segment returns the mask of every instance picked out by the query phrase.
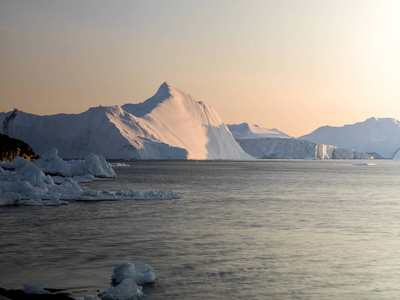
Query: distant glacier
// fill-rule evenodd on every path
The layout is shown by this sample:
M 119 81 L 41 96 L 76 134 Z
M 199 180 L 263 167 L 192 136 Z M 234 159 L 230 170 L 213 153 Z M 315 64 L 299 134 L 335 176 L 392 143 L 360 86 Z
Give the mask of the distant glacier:
M 313 142 L 334 145 L 340 147 L 345 147 L 354 149 L 358 151 L 377 154 L 385 158 L 392 158 L 399 149 L 400 147 L 400 121 L 392 118 L 376 118 L 372 117 L 363 122 L 359 122 L 351 125 L 347 125 L 340 127 L 324 126 L 317 129 L 311 133 L 300 137 L 300 139 L 308 140 Z
M 371 159 L 371 155 L 348 148 L 342 148 L 328 145 L 320 144 L 304 140 L 293 138 L 286 134 L 276 129 L 266 129 L 259 126 L 245 123 L 238 125 L 228 125 L 228 127 L 244 151 L 256 158 L 273 159 Z

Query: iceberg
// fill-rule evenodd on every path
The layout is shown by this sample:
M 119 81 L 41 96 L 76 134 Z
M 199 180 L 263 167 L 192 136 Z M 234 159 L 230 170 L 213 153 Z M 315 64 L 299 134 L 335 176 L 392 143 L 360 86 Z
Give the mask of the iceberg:
M 372 159 L 370 155 L 347 148 L 342 148 L 310 142 L 305 140 L 301 140 L 293 138 L 251 138 L 247 139 L 237 139 L 237 141 L 245 152 L 256 158 L 267 159 Z
M 41 116 L 18 111 L 0 113 L 0 132 L 27 142 L 38 153 L 43 154 L 54 148 L 58 148 L 60 158 L 79 159 L 86 157 L 90 153 L 95 153 L 109 159 L 232 159 L 251 158 L 240 147 L 216 111 L 211 107 L 202 102 L 196 100 L 191 96 L 163 82 L 154 96 L 140 104 L 126 104 L 122 106 L 94 107 L 80 114 L 62 114 L 46 116 Z
M 307 141 L 294 138 L 276 129 L 268 129 L 246 123 L 236 125 L 227 125 L 237 141 L 245 152 L 256 158 L 267 159 L 371 159 L 370 155 L 352 149 L 336 147 Z

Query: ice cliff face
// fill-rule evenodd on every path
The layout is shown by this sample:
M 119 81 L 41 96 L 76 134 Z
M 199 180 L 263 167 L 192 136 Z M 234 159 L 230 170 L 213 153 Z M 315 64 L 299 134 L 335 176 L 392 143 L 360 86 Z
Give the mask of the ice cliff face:
M 362 152 L 373 153 L 377 153 L 385 158 L 392 158 L 400 147 L 400 121 L 390 118 L 370 118 L 363 122 L 359 122 L 351 125 L 346 125 L 342 127 L 338 127 L 324 126 L 307 135 L 300 137 L 300 139 L 308 140 L 313 142 L 334 145 L 340 147 L 345 147 L 354 149 Z
M 283 159 L 371 159 L 369 155 L 347 148 L 340 148 L 316 143 L 304 140 L 293 138 L 282 132 L 276 129 L 267 129 L 254 125 L 244 123 L 237 125 L 228 125 L 229 128 L 234 136 L 241 146 L 244 151 L 256 158 Z
M 153 97 L 140 104 L 127 104 L 123 106 L 101 107 L 92 108 L 80 114 L 62 114 L 46 116 L 40 116 L 19 111 L 4 113 L 0 114 L 0 132 L 25 141 L 38 153 L 44 153 L 54 148 L 58 148 L 60 157 L 67 158 L 83 158 L 89 153 L 96 153 L 110 159 L 130 158 L 135 159 L 234 159 L 249 158 L 248 154 L 243 151 L 215 111 L 203 103 L 195 101 L 192 97 L 164 83 Z
M 370 155 L 347 148 L 342 148 L 320 144 L 314 143 L 309 141 L 292 138 L 253 138 L 251 139 L 237 139 L 244 151 L 256 158 L 273 159 L 371 159 Z

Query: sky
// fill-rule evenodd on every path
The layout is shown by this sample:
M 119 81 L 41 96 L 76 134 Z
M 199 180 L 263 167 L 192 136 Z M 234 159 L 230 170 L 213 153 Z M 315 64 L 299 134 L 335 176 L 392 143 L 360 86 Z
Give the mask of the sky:
M 61 113 L 80 113 L 94 106 L 119 105 L 142 102 L 154 95 L 161 84 L 166 82 L 213 107 L 226 124 L 252 123 L 267 128 L 275 128 L 296 137 L 306 134 L 323 125 L 339 126 L 359 122 L 371 117 L 388 117 L 400 119 L 400 36 L 400 1 L 320 0 L 145 0 L 0 0 L 0 112 L 15 109 L 41 115 Z

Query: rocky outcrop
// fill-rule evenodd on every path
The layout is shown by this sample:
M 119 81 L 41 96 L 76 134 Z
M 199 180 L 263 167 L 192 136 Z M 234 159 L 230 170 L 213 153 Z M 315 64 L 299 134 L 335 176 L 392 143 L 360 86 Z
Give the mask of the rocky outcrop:
M 19 156 L 24 158 L 29 161 L 32 161 L 40 158 L 28 144 L 20 140 L 12 138 L 4 134 L 0 134 L 0 161 L 11 162 L 15 157 Z

